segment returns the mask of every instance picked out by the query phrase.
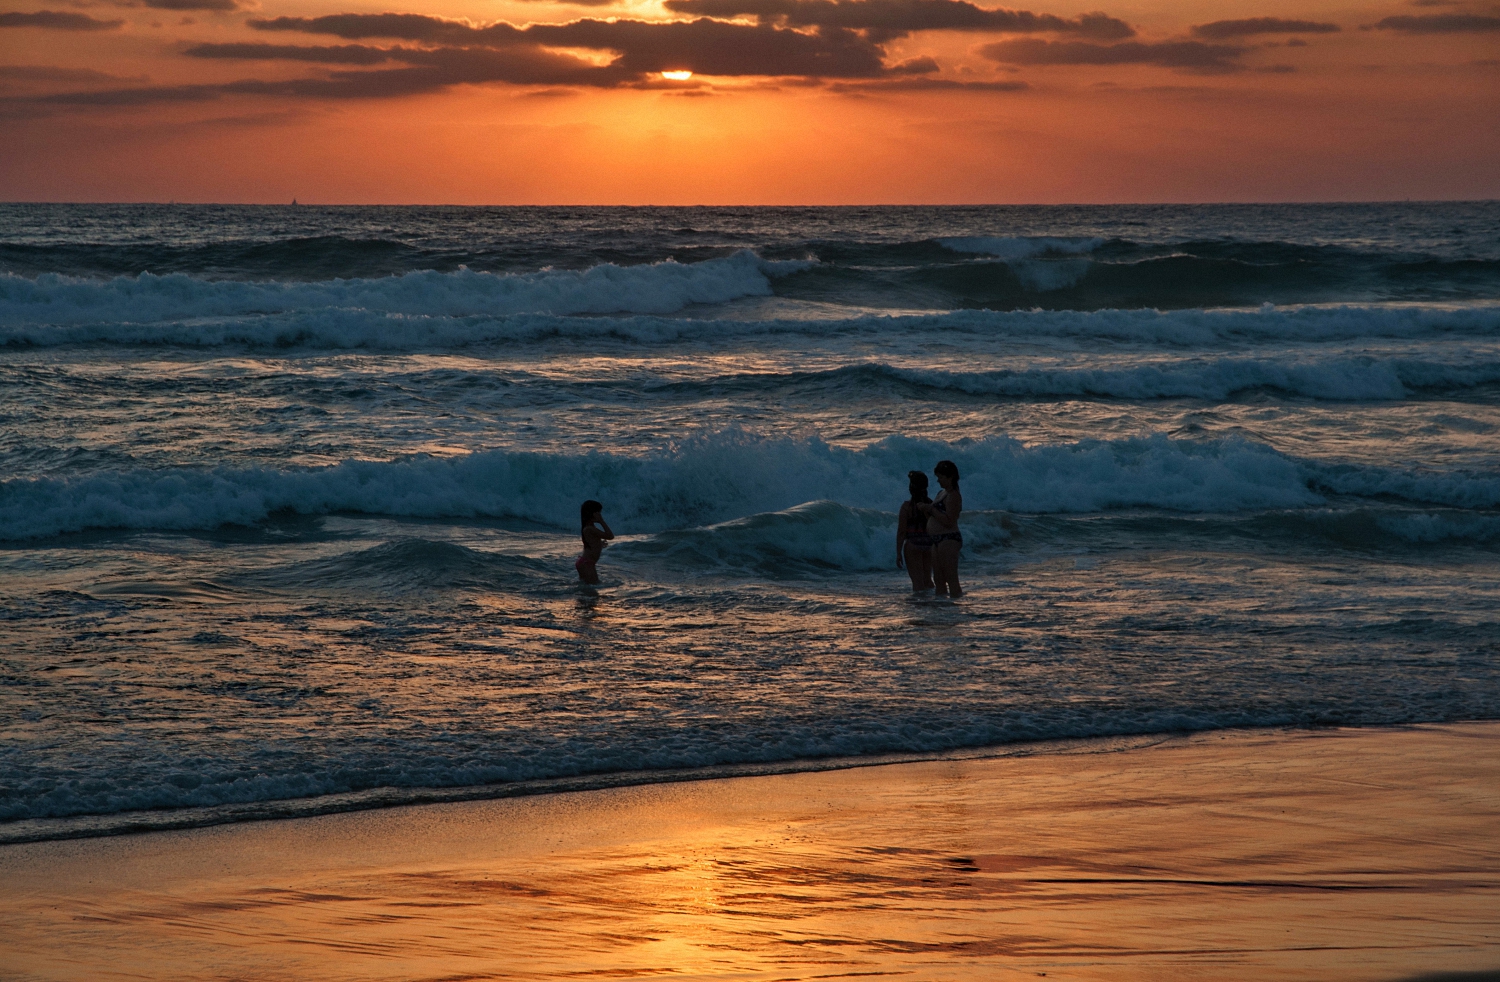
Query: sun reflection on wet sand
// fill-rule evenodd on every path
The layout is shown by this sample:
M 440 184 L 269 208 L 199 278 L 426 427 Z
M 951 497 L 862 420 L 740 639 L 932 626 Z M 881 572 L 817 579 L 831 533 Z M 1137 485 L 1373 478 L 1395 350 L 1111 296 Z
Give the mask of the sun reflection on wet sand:
M 933 980 L 1029 977 L 1076 979 L 1392 979 L 1430 969 L 1481 969 L 1500 964 L 1500 848 L 1493 834 L 1500 809 L 1500 724 L 1475 724 L 1414 730 L 1212 734 L 1129 751 L 927 763 L 401 809 L 129 837 L 0 848 L 1 961 L 21 978 L 388 979 L 647 977 L 763 979 L 898 976 Z

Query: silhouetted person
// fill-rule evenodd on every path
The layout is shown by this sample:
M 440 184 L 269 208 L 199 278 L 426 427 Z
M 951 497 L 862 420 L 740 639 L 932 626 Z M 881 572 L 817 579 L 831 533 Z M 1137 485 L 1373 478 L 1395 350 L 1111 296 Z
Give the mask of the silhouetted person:
M 908 473 L 910 500 L 903 502 L 899 511 L 896 538 L 897 566 L 907 568 L 915 592 L 933 589 L 933 559 L 932 540 L 927 531 L 928 518 L 918 506 L 932 504 L 928 494 L 928 478 L 924 472 L 913 470 Z
M 607 540 L 612 540 L 615 536 L 602 515 L 602 503 L 590 499 L 582 504 L 580 510 L 583 550 L 574 562 L 582 583 L 596 584 L 600 582 L 596 566 Z
M 958 559 L 963 539 L 958 527 L 958 519 L 962 509 L 962 498 L 959 486 L 959 470 L 951 460 L 942 460 L 935 465 L 934 472 L 942 489 L 930 505 L 913 506 L 920 508 L 927 515 L 927 531 L 933 541 L 933 573 L 936 594 L 957 598 L 963 594 L 958 578 Z

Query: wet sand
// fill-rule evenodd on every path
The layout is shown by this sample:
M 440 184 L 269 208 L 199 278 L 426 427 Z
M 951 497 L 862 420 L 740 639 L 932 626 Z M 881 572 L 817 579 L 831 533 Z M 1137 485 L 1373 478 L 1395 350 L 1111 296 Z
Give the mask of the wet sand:
M 1049 979 L 1398 980 L 1436 973 L 1500 970 L 1500 723 L 1404 729 L 1213 733 L 1131 750 L 908 764 L 415 807 L 154 834 L 0 847 L 0 976 L 9 979 L 266 979 L 671 978 L 758 980 L 897 976 L 916 980 Z

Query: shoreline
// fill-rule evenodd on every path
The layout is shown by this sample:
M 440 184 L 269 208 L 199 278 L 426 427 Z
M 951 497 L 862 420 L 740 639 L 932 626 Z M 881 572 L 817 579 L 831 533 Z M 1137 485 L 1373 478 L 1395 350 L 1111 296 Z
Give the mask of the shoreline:
M 1297 735 L 1346 730 L 1402 730 L 1436 726 L 1482 725 L 1492 721 L 1472 720 L 1449 723 L 1409 723 L 1351 727 L 1265 726 L 1031 740 L 939 751 L 813 758 L 567 776 L 491 784 L 444 787 L 383 787 L 302 798 L 276 799 L 186 808 L 151 809 L 10 821 L 0 825 L 0 850 L 12 845 L 182 831 L 253 822 L 272 822 L 395 808 L 464 803 L 706 781 L 817 773 L 906 764 L 1127 752 L 1215 734 Z
M 510 799 L 681 783 L 813 773 L 927 762 L 1002 759 L 1047 755 L 1116 753 L 1215 732 L 1297 732 L 1307 727 L 1240 727 L 1216 730 L 1117 735 L 1026 741 L 941 751 L 817 758 L 605 773 L 454 787 L 385 787 L 305 798 L 277 799 L 190 808 L 124 811 L 106 814 L 18 820 L 0 825 L 0 850 L 11 845 L 180 831 L 251 822 L 280 821 L 385 809 Z
M 981 978 L 1277 980 L 1281 982 L 1387 982 L 1500 967 L 1500 721 L 1367 729 L 1214 731 L 1112 752 L 933 761 L 395 808 L 142 835 L 0 846 L 0 961 L 18 978 L 370 979 L 663 977 L 763 980 L 891 974 L 937 981 Z

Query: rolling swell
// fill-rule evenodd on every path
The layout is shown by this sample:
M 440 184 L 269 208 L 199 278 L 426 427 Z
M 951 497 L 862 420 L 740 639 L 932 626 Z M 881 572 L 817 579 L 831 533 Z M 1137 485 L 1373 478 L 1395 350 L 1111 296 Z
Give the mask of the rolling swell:
M 150 273 L 104 280 L 46 274 L 35 279 L 0 274 L 0 326 L 12 340 L 28 340 L 27 328 L 83 325 L 116 326 L 139 332 L 139 324 L 307 311 L 316 316 L 352 310 L 423 317 L 495 316 L 536 312 L 556 314 L 672 313 L 691 303 L 715 303 L 771 293 L 768 276 L 795 266 L 769 264 L 745 250 L 727 258 L 695 264 L 664 263 L 627 267 L 604 265 L 581 271 L 546 271 L 528 274 L 500 275 L 464 270 L 448 273 L 425 271 L 378 279 L 251 282 L 205 280 L 177 273 L 160 276 Z
M 528 581 L 539 575 L 555 571 L 556 563 L 546 563 L 532 558 L 473 549 L 453 543 L 407 538 L 368 548 L 260 572 L 249 577 L 246 581 L 285 590 L 290 587 L 314 590 L 355 589 L 361 591 L 378 591 L 383 595 L 469 588 L 495 589 Z
M 174 468 L 109 471 L 71 478 L 12 479 L 0 483 L 0 539 L 21 540 L 86 529 L 210 529 L 226 524 L 253 525 L 280 511 L 311 515 L 347 512 L 426 518 L 513 517 L 561 528 L 575 527 L 572 499 L 559 500 L 557 487 L 588 488 L 631 528 L 654 531 L 731 521 L 825 499 L 853 508 L 889 510 L 900 497 L 899 477 L 915 461 L 954 458 L 971 487 L 969 509 L 1044 513 L 1086 513 L 1128 508 L 1152 508 L 1182 512 L 1229 512 L 1310 507 L 1346 496 L 1480 510 L 1500 507 L 1500 474 L 1327 463 L 1293 457 L 1244 439 L 1176 440 L 1163 435 L 1029 447 L 1005 438 L 952 444 L 894 436 L 858 450 L 834 446 L 817 439 L 771 438 L 733 430 L 691 438 L 669 450 L 641 456 L 492 451 L 445 458 L 416 455 L 383 462 L 355 460 L 324 468 Z
M 159 243 L 64 243 L 44 245 L 0 242 L 0 271 L 27 277 L 56 274 L 78 277 L 101 277 L 182 274 L 205 279 L 278 280 L 304 282 L 338 278 L 364 278 L 399 274 L 421 269 L 454 270 L 466 259 L 385 239 L 326 235 L 272 240 L 246 240 L 187 245 Z
M 1374 401 L 1407 399 L 1417 395 L 1451 398 L 1500 383 L 1500 361 L 1491 360 L 1497 352 L 1481 349 L 1469 360 L 1454 364 L 1409 357 L 1259 358 L 1201 358 L 1118 366 L 1037 368 L 967 372 L 901 367 L 875 361 L 815 372 L 747 374 L 631 386 L 629 393 L 670 393 L 686 398 L 711 393 L 826 392 L 831 394 L 894 390 L 914 398 L 945 394 L 1010 398 L 1196 399 L 1222 401 L 1258 391 L 1273 391 L 1307 399 L 1337 401 Z M 579 389 L 592 390 L 595 384 L 580 384 Z
M 1500 298 L 1500 260 L 1359 250 L 1343 246 L 1221 240 L 1142 244 L 1123 239 L 989 236 L 892 245 L 811 244 L 807 252 L 821 263 L 780 281 L 776 290 L 786 296 L 892 298 L 904 293 L 917 300 L 955 308 L 1081 310 L 1117 308 L 1183 309 L 1187 308 L 1340 302 L 1441 302 Z
M 0 345 L 46 347 L 78 345 L 164 345 L 201 348 L 224 346 L 421 351 L 520 341 L 592 338 L 651 345 L 780 335 L 909 334 L 928 340 L 936 330 L 953 339 L 1047 342 L 1062 339 L 1174 346 L 1496 335 L 1500 330 L 1500 305 L 1442 307 L 1348 305 L 1240 310 L 961 311 L 913 315 L 860 315 L 834 319 L 717 320 L 693 317 L 597 315 L 590 308 L 616 309 L 628 305 L 675 312 L 690 303 L 769 295 L 772 283 L 757 266 L 740 260 L 710 269 L 669 265 L 665 284 L 640 271 L 620 277 L 624 288 L 615 288 L 614 275 L 556 274 L 557 280 L 491 277 L 487 274 L 415 274 L 386 281 L 338 282 L 335 289 L 313 284 L 302 298 L 291 298 L 290 289 L 207 283 L 175 277 L 109 281 L 0 279 Z M 548 307 L 545 312 L 506 313 L 507 307 Z M 430 302 L 438 313 L 408 313 Z M 552 312 L 557 307 L 589 316 Z
M 0 325 L 25 323 L 66 324 L 115 317 L 132 322 L 262 312 L 350 307 L 413 315 L 671 313 L 690 303 L 716 303 L 769 294 L 846 306 L 903 309 L 1077 310 L 1206 308 L 1325 303 L 1460 303 L 1500 299 L 1500 256 L 1474 252 L 1446 254 L 1276 240 L 1204 239 L 1145 241 L 1099 236 L 975 235 L 892 241 L 823 238 L 757 243 L 729 233 L 711 235 L 685 230 L 636 243 L 518 242 L 409 242 L 395 238 L 334 234 L 184 243 L 0 242 Z M 671 290 L 667 281 L 719 279 L 726 268 L 757 265 L 761 280 L 731 289 Z M 611 286 L 586 299 L 561 288 L 570 279 Z M 129 302 L 131 314 L 110 310 Z

